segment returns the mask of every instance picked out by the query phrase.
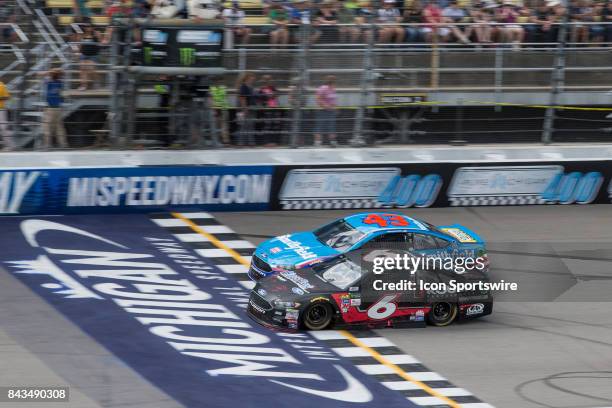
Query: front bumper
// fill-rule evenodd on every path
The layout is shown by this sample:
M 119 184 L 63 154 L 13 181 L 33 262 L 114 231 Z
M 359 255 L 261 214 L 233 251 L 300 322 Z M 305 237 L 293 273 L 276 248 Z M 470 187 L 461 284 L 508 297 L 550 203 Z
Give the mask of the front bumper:
M 247 306 L 247 315 L 258 323 L 264 326 L 275 330 L 288 331 L 294 331 L 299 328 L 298 315 L 298 311 L 294 309 L 278 309 L 271 307 L 267 307 L 261 301 L 262 298 L 256 299 L 259 295 L 252 293 Z

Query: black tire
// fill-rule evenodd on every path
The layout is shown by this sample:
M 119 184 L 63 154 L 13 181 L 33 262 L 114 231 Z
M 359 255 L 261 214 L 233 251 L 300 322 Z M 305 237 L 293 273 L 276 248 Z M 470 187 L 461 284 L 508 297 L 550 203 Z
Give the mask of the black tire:
M 458 309 L 457 304 L 453 303 L 445 302 L 439 302 L 431 305 L 430 311 L 428 315 L 428 322 L 435 326 L 441 327 L 449 325 L 457 318 L 458 313 Z
M 320 301 L 311 304 L 307 307 L 305 309 L 302 316 L 302 322 L 305 328 L 309 330 L 322 330 L 326 328 L 331 324 L 333 317 L 333 310 L 330 304 L 324 301 Z

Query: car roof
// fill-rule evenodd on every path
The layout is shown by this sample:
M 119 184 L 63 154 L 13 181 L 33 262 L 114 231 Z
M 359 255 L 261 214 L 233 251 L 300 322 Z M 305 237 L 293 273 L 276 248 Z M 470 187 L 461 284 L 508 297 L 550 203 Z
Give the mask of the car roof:
M 429 229 L 425 223 L 414 218 L 399 213 L 389 212 L 365 212 L 351 215 L 344 218 L 344 221 L 352 227 L 365 233 L 369 233 L 378 230 L 385 230 L 385 231 L 397 229 L 416 231 L 425 231 Z M 382 219 L 387 221 L 385 225 L 379 225 L 378 223 L 372 222 L 369 223 L 365 220 L 372 215 L 372 219 L 376 219 L 375 216 L 381 217 Z M 399 217 L 407 222 L 407 225 L 394 225 L 389 218 L 391 216 Z

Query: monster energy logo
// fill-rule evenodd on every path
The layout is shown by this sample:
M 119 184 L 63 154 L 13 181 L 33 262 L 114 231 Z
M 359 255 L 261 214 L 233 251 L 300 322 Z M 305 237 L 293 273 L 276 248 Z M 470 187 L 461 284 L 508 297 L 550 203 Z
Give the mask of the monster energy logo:
M 144 56 L 143 54 L 144 63 L 148 65 L 149 64 L 151 64 L 152 60 L 152 47 L 144 47 L 143 50 Z
M 196 57 L 195 52 L 195 48 L 181 48 L 179 49 L 180 55 L 180 65 L 185 66 L 190 66 L 194 64 L 195 64 Z

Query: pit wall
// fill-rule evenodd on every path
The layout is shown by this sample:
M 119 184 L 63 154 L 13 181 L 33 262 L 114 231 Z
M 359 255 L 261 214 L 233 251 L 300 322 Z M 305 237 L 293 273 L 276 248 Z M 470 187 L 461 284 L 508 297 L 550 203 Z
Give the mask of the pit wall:
M 0 169 L 0 215 L 16 215 L 177 211 L 239 211 L 398 208 L 421 207 L 528 205 L 610 203 L 612 195 L 612 160 L 562 160 L 558 161 L 489 162 L 469 163 L 456 162 L 343 164 L 297 165 L 254 165 L 244 166 L 202 165 L 99 167 L 8 168 Z

